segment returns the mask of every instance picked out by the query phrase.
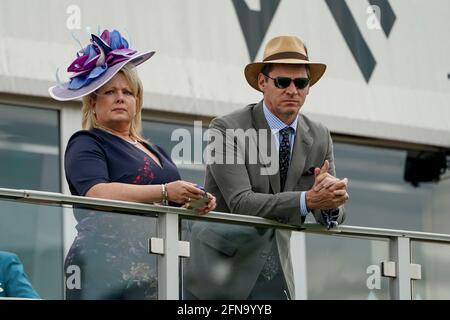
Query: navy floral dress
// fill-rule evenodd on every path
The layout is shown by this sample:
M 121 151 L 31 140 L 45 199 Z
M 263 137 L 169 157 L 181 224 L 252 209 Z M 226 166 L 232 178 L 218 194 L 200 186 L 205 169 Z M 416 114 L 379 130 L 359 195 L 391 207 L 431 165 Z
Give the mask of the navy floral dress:
M 78 223 L 76 227 L 78 233 L 65 259 L 66 283 L 66 299 L 157 299 L 157 280 L 156 257 L 147 253 L 148 239 L 156 234 L 156 223 L 154 218 L 92 210 L 78 206 L 73 210 Z M 160 159 L 161 168 L 154 160 L 141 150 L 121 138 L 99 129 L 79 131 L 70 138 L 65 154 L 65 173 L 72 195 L 84 196 L 89 189 L 99 183 L 115 182 L 142 185 L 167 183 L 181 179 L 176 166 L 164 150 L 155 145 L 143 144 Z M 70 275 L 75 265 L 80 272 L 81 282 L 77 283 Z

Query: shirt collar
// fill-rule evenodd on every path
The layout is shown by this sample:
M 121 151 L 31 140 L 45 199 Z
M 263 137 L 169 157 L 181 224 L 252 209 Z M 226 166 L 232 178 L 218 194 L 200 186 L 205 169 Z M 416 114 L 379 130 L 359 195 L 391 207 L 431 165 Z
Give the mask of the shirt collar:
M 265 103 L 265 101 L 263 101 L 263 109 L 264 115 L 269 126 L 273 134 L 278 132 L 282 129 L 286 127 L 287 125 L 272 113 L 267 107 Z M 297 116 L 293 122 L 288 126 L 294 130 L 294 134 L 296 132 L 298 120 L 298 114 Z

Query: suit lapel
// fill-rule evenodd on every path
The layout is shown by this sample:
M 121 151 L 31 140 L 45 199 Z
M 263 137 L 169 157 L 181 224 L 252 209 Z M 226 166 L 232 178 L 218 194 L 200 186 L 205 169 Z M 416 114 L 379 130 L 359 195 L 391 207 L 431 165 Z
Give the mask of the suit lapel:
M 259 155 L 264 161 L 266 167 L 274 164 L 269 163 L 270 158 L 269 156 L 273 150 L 277 155 L 275 158 L 278 162 L 278 153 L 276 148 L 275 141 L 272 136 L 271 131 L 263 112 L 263 105 L 261 100 L 253 109 L 253 126 L 257 129 L 265 129 L 266 134 L 260 138 L 266 138 L 267 144 L 267 152 L 266 152 L 260 148 L 259 143 L 257 144 L 258 148 Z M 272 175 L 268 175 L 271 187 L 274 193 L 280 193 L 280 179 L 279 170 L 277 170 L 277 173 Z
M 286 183 L 284 191 L 292 191 L 296 185 L 297 181 L 301 178 L 301 175 L 304 170 L 306 159 L 310 151 L 311 147 L 313 143 L 313 139 L 309 131 L 309 128 L 301 114 L 299 117 L 297 125 L 296 136 L 293 148 L 293 153 L 291 158 L 290 165 L 288 171 Z

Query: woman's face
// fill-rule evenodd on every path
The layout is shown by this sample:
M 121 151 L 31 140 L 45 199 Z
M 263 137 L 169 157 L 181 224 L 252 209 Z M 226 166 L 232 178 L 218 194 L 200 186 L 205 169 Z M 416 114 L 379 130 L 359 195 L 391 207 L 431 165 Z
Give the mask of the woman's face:
M 105 127 L 115 130 L 128 130 L 131 124 L 131 122 L 136 112 L 136 99 L 124 75 L 120 71 L 109 81 L 96 91 L 96 96 L 93 98 L 92 105 L 98 124 Z

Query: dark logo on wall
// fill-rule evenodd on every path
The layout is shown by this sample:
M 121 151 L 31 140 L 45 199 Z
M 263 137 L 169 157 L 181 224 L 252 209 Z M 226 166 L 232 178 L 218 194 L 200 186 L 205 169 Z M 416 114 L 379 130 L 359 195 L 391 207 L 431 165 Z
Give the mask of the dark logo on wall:
M 239 20 L 246 42 L 249 54 L 250 61 L 254 61 L 266 33 L 281 0 L 260 1 L 260 11 L 251 10 L 248 6 L 245 0 L 233 0 L 233 4 L 237 13 Z
M 349 8 L 344 0 L 325 0 L 326 3 L 363 76 L 368 84 L 377 62 L 368 45 L 362 35 Z M 233 4 L 237 13 L 243 34 L 245 38 L 249 54 L 250 61 L 254 61 L 266 33 L 281 0 L 260 1 L 261 6 L 260 11 L 251 10 L 248 6 L 245 0 L 233 0 Z M 387 0 L 369 0 L 370 6 L 367 10 L 373 10 L 373 13 L 369 12 L 374 18 L 375 27 L 382 29 L 386 37 L 388 38 L 396 18 L 396 16 Z
M 372 53 L 362 35 L 357 25 L 353 16 L 344 0 L 325 0 L 325 1 L 335 20 L 342 35 L 367 83 L 368 83 L 376 65 L 376 61 Z M 396 17 L 388 1 L 386 0 L 369 0 L 369 3 L 375 8 L 379 8 L 379 12 L 373 12 L 377 14 L 379 23 L 386 37 L 388 37 L 391 31 L 396 18 Z

